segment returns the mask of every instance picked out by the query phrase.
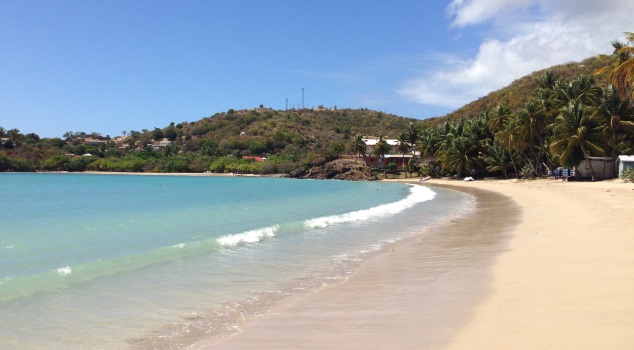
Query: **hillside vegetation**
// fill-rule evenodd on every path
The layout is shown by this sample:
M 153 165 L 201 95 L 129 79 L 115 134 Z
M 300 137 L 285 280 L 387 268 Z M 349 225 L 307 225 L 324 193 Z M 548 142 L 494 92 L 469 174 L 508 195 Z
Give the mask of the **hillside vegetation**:
M 398 139 L 402 145 L 400 153 L 409 153 L 413 147 L 422 157 L 407 164 L 406 171 L 433 175 L 512 176 L 541 176 L 560 166 L 577 168 L 582 160 L 595 156 L 612 156 L 634 153 L 634 46 L 634 34 L 626 33 L 628 44 L 614 42 L 614 55 L 592 57 L 581 62 L 564 64 L 530 74 L 441 118 L 416 120 L 364 109 L 309 109 L 282 111 L 265 108 L 221 112 L 194 122 L 170 123 L 167 127 L 124 132 L 122 137 L 102 136 L 98 133 L 66 132 L 64 138 L 42 139 L 34 133 L 24 134 L 16 129 L 6 130 L 0 126 L 0 171 L 80 171 L 191 172 L 290 173 L 299 174 L 346 154 L 350 156 L 369 155 L 361 136 L 371 136 Z M 383 139 L 374 148 L 371 154 L 380 158 L 391 149 Z
M 507 86 L 498 90 L 492 92 L 483 97 L 471 102 L 460 108 L 442 117 L 426 119 L 432 125 L 438 125 L 448 120 L 454 121 L 464 118 L 470 119 L 479 115 L 485 110 L 494 108 L 500 104 L 504 104 L 511 109 L 517 109 L 522 107 L 526 102 L 530 100 L 540 87 L 539 82 L 543 77 L 546 72 L 550 72 L 560 79 L 567 80 L 572 80 L 582 75 L 593 76 L 597 70 L 609 64 L 611 58 L 599 55 L 594 57 L 588 58 L 580 62 L 570 62 L 534 72 L 530 74 L 515 80 Z M 607 85 L 607 75 L 596 77 L 599 85 Z

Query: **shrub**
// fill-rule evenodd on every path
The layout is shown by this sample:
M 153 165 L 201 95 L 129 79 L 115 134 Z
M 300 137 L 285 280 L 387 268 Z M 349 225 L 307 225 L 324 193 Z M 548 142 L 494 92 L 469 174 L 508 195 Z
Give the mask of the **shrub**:
M 626 167 L 623 171 L 621 177 L 625 182 L 634 182 L 634 168 L 630 167 Z

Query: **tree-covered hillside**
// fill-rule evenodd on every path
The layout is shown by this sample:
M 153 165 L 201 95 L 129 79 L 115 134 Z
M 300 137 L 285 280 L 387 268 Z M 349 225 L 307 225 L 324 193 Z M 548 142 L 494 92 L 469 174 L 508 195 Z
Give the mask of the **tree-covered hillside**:
M 442 118 L 415 120 L 364 109 L 309 109 L 281 111 L 266 108 L 221 112 L 194 122 L 172 123 L 166 127 L 122 132 L 122 137 L 102 137 L 99 133 L 67 132 L 63 138 L 41 139 L 38 135 L 0 127 L 0 171 L 71 171 L 204 172 L 287 173 L 320 165 L 343 154 L 367 156 L 365 144 L 361 136 L 372 136 L 399 139 L 401 153 L 408 153 L 412 147 L 420 153 L 420 158 L 411 160 L 406 170 L 434 175 L 517 176 L 540 176 L 559 166 L 578 168 L 582 160 L 595 156 L 612 156 L 634 153 L 634 34 L 626 33 L 627 43 L 613 42 L 614 52 L 611 56 L 597 56 L 578 63 L 569 63 L 531 74 Z M 373 147 L 373 155 L 381 157 L 391 148 L 382 140 Z
M 354 137 L 361 135 L 394 137 L 410 123 L 424 123 L 419 120 L 405 118 L 365 109 L 311 109 L 280 111 L 261 107 L 255 109 L 221 112 L 194 122 L 170 123 L 167 127 L 141 130 L 122 131 L 123 137 L 104 137 L 98 132 L 66 132 L 62 138 L 43 139 L 32 133 L 24 134 L 17 130 L 0 128 L 0 171 L 31 171 L 35 170 L 54 171 L 77 171 L 192 172 L 212 171 L 216 172 L 287 173 L 297 168 L 317 165 L 344 153 L 354 153 L 350 148 Z M 261 163 L 243 156 L 267 157 L 267 163 Z

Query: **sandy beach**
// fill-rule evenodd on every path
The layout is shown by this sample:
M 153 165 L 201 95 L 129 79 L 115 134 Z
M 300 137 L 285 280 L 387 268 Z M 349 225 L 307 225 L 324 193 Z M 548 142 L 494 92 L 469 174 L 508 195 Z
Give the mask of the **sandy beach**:
M 634 185 L 618 182 L 580 183 L 549 180 L 521 181 L 473 181 L 430 180 L 422 185 L 447 186 L 474 194 L 478 199 L 478 207 L 474 214 L 428 230 L 415 239 L 397 244 L 364 265 L 344 284 L 328 287 L 317 293 L 287 300 L 263 317 L 243 324 L 238 335 L 220 342 L 200 342 L 193 347 L 203 349 L 334 349 L 630 349 L 634 348 L 634 222 Z

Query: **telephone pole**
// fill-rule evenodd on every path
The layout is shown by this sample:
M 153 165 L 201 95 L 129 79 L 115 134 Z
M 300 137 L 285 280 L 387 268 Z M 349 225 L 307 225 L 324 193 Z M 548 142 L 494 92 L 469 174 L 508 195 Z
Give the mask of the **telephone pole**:
M 304 88 L 301 88 L 302 92 L 302 109 L 304 109 Z

